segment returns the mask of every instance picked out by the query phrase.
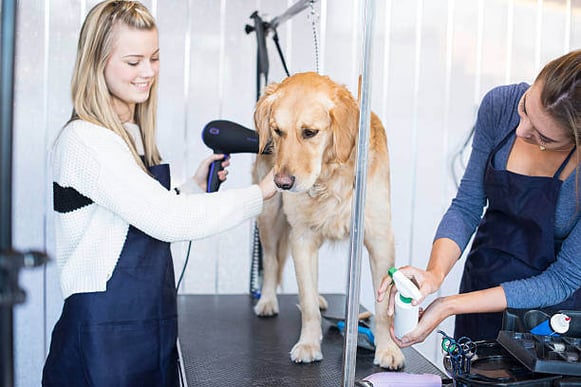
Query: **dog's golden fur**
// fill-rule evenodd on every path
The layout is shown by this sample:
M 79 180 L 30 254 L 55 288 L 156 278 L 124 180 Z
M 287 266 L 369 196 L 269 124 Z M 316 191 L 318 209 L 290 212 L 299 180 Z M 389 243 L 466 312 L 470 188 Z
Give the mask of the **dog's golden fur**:
M 273 167 L 275 175 L 275 182 L 283 191 L 267 202 L 257 221 L 263 250 L 264 279 L 261 297 L 255 307 L 255 313 L 260 316 L 278 315 L 277 289 L 289 247 L 292 255 L 298 284 L 302 323 L 300 338 L 291 351 L 291 359 L 296 362 L 310 362 L 322 359 L 321 344 L 322 334 L 320 309 L 326 308 L 326 302 L 318 293 L 318 252 L 323 242 L 348 238 L 350 230 L 358 129 L 359 111 L 357 103 L 349 91 L 329 78 L 315 73 L 300 73 L 287 78 L 280 83 L 269 85 L 256 105 L 254 118 L 262 149 L 268 145 L 272 148 L 272 154 L 258 156 L 254 166 L 253 177 L 257 182 Z M 386 133 L 378 117 L 372 113 L 369 139 L 368 164 L 364 227 L 364 243 L 369 254 L 374 290 L 378 287 L 382 278 L 394 263 L 394 248 L 391 224 L 389 160 Z M 375 336 L 376 344 L 375 363 L 386 368 L 395 369 L 403 367 L 404 358 L 398 347 L 391 341 L 385 301 L 375 305 Z

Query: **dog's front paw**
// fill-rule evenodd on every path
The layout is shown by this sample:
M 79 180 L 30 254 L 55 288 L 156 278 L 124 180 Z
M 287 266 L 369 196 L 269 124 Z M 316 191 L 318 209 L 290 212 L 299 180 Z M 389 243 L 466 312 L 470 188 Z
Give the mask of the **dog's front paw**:
M 277 298 L 275 296 L 274 298 L 262 296 L 254 307 L 254 311 L 257 316 L 261 316 L 265 317 L 277 315 L 279 312 L 279 307 Z
M 405 358 L 400 348 L 396 344 L 392 343 L 388 343 L 386 347 L 382 348 L 377 348 L 375 353 L 374 364 L 384 368 L 391 370 L 398 370 L 403 368 L 405 363 Z
M 308 363 L 316 361 L 320 361 L 324 358 L 321 351 L 321 347 L 319 343 L 309 343 L 299 342 L 295 344 L 290 353 L 292 361 L 296 363 Z

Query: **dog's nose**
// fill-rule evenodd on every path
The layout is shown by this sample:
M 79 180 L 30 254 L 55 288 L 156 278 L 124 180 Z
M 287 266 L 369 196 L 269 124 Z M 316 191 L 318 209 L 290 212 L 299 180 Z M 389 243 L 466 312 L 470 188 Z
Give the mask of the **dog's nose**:
M 274 181 L 277 187 L 283 190 L 288 190 L 292 188 L 294 184 L 295 180 L 295 177 L 284 174 L 275 174 Z

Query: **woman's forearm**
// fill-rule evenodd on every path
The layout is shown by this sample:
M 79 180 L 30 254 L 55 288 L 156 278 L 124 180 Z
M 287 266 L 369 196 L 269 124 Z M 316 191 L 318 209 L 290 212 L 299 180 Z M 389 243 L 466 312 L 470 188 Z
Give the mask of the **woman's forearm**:
M 478 313 L 499 312 L 505 310 L 507 305 L 504 290 L 499 286 L 492 288 L 483 290 L 437 298 L 424 310 L 420 317 L 417 327 L 400 339 L 392 335 L 392 339 L 401 347 L 406 347 L 424 341 L 427 336 L 431 333 L 447 318 L 453 315 L 472 313 Z
M 440 238 L 435 241 L 432 247 L 430 258 L 426 270 L 431 273 L 438 282 L 438 289 L 441 284 L 461 255 L 461 251 L 458 245 L 453 240 L 446 238 Z
M 444 302 L 447 306 L 446 309 L 446 313 L 448 316 L 452 315 L 472 313 L 487 313 L 504 311 L 507 307 L 507 303 L 504 291 L 500 285 L 492 288 L 444 297 Z

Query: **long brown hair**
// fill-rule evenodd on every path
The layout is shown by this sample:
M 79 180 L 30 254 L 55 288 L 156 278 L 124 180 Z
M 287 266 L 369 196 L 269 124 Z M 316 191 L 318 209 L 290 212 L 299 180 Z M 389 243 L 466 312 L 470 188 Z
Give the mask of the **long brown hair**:
M 542 82 L 541 101 L 542 105 L 559 126 L 566 129 L 570 137 L 579 151 L 581 147 L 581 50 L 576 50 L 568 53 L 551 61 L 545 65 L 534 82 Z M 578 151 L 575 156 L 577 160 L 576 173 L 577 208 L 579 211 L 579 186 L 581 165 Z
M 129 27 L 142 30 L 151 30 L 156 29 L 155 20 L 145 6 L 138 2 L 125 0 L 117 1 L 107 0 L 98 4 L 91 9 L 84 22 L 80 33 L 77 50 L 77 55 L 71 84 L 73 107 L 73 111 L 69 122 L 77 119 L 81 119 L 109 129 L 122 137 L 129 147 L 137 163 L 145 170 L 147 166 L 160 164 L 161 158 L 155 139 L 157 100 L 157 76 L 151 87 L 149 98 L 145 102 L 136 104 L 134 120 L 140 126 L 142 139 L 144 147 L 144 164 L 139 156 L 132 138 L 123 127 L 123 124 L 113 108 L 109 91 L 105 80 L 104 71 L 112 51 L 114 35 L 113 31 L 116 24 L 121 23 Z

